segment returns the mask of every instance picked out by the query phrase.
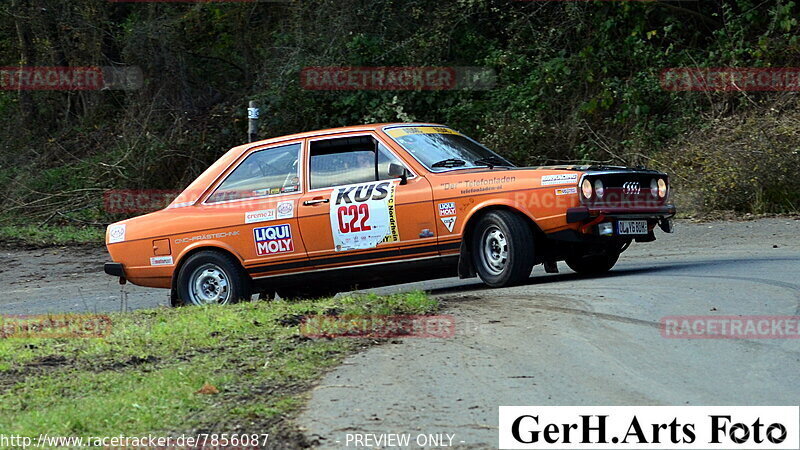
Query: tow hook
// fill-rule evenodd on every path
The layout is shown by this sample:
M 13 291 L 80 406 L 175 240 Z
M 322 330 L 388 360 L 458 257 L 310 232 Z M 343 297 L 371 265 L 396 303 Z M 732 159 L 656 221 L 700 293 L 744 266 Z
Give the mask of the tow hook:
M 674 226 L 673 219 L 671 218 L 666 218 L 668 219 L 663 219 L 659 221 L 659 225 L 662 230 L 666 233 L 674 233 Z

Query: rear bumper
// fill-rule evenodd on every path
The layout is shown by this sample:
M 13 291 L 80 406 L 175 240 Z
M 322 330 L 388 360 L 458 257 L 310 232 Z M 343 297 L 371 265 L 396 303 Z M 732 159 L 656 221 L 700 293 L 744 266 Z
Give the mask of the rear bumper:
M 109 275 L 117 277 L 125 278 L 124 271 L 124 266 L 120 263 L 108 262 L 104 264 L 104 272 Z
M 575 223 L 603 216 L 607 218 L 646 219 L 665 219 L 672 218 L 676 213 L 676 207 L 673 205 L 663 205 L 665 206 L 647 207 L 614 207 L 592 206 L 585 206 L 570 208 L 567 211 L 566 218 L 568 223 Z

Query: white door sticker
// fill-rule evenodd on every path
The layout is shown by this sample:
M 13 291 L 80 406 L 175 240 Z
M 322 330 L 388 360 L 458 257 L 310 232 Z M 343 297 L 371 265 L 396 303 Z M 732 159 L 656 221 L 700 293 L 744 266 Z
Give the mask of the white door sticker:
M 291 218 L 294 217 L 294 200 L 290 201 L 282 201 L 277 204 L 277 218 L 278 220 Z
M 394 242 L 399 240 L 394 203 L 396 185 L 392 180 L 339 187 L 335 188 L 331 195 L 330 221 L 333 237 L 335 251 L 373 248 L 383 242 Z
M 269 210 L 250 211 L 245 213 L 245 224 L 257 223 L 260 222 L 271 221 L 276 219 L 276 209 L 267 209 Z
M 110 244 L 113 243 L 123 242 L 125 240 L 126 230 L 126 224 L 118 224 L 116 225 L 110 225 L 108 228 L 108 241 Z
M 172 256 L 162 256 L 160 257 L 152 257 L 150 258 L 150 262 L 151 266 L 158 266 L 173 265 L 173 260 Z
M 456 221 L 456 217 L 442 217 L 441 220 L 448 230 L 449 232 L 453 232 L 454 226 Z

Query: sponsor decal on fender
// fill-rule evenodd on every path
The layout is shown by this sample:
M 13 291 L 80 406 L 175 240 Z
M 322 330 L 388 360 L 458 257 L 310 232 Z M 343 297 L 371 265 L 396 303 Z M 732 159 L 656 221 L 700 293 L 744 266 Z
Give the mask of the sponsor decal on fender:
M 254 234 L 254 239 L 256 247 L 256 252 L 258 256 L 265 256 L 275 254 L 294 252 L 294 249 L 291 228 L 289 224 L 278 225 L 256 228 L 253 230 Z
M 564 174 L 550 175 L 542 176 L 541 181 L 541 186 L 555 185 L 577 183 L 578 177 L 578 173 L 574 174 Z
M 126 230 L 126 224 L 118 224 L 109 226 L 108 231 L 108 240 L 109 244 L 122 242 L 125 240 Z
M 194 242 L 200 240 L 208 240 L 225 238 L 235 236 L 237 236 L 241 233 L 238 231 L 233 231 L 229 232 L 225 232 L 194 236 L 189 238 L 183 238 L 175 239 L 175 244 L 181 244 Z
M 452 233 L 457 219 L 455 216 L 451 216 L 453 217 L 445 217 L 441 218 L 441 220 L 445 226 L 448 230 L 448 231 Z
M 456 215 L 456 207 L 455 202 L 447 202 L 443 203 L 439 203 L 438 207 L 440 216 L 443 217 Z
M 276 219 L 276 209 L 269 209 L 265 210 L 253 211 L 245 212 L 245 224 L 257 223 L 260 222 L 271 221 Z
M 160 266 L 173 265 L 173 257 L 171 256 L 161 256 L 159 257 L 151 257 L 150 260 L 150 265 L 153 266 Z
M 334 243 L 334 248 L 338 251 L 372 248 L 383 242 L 394 242 L 399 240 L 399 236 L 394 205 L 396 184 L 392 181 L 381 181 L 361 184 L 337 187 L 332 194 L 333 204 L 330 209 L 330 220 Z
M 572 187 L 568 188 L 560 188 L 555 190 L 555 194 L 558 196 L 564 195 L 577 194 L 577 187 Z

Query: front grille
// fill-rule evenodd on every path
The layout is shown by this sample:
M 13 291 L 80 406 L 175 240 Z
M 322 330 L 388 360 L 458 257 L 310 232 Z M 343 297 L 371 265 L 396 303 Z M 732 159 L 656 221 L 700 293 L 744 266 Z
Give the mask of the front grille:
M 584 199 L 584 204 L 592 206 L 623 207 L 656 207 L 666 204 L 666 198 L 659 198 L 656 192 L 654 196 L 650 189 L 652 180 L 662 178 L 669 182 L 666 176 L 657 172 L 631 172 L 622 172 L 587 174 L 585 178 L 595 185 L 595 180 L 600 179 L 603 183 L 605 192 L 602 198 L 598 197 L 596 192 L 591 199 Z

